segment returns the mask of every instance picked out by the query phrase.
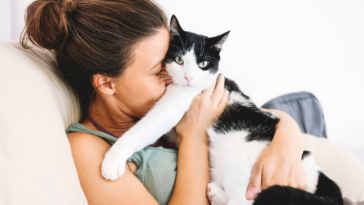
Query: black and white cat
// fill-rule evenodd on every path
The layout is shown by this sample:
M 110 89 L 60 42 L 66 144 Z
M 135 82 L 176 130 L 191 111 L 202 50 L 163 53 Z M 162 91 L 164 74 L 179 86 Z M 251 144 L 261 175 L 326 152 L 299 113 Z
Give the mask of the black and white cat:
M 314 158 L 308 151 L 304 151 L 302 156 L 306 185 L 305 191 L 290 187 L 276 186 L 271 187 L 261 192 L 254 201 L 247 201 L 245 195 L 252 168 L 261 152 L 272 140 L 275 132 L 275 126 L 279 120 L 271 114 L 258 109 L 248 96 L 242 93 L 234 82 L 226 78 L 224 87 L 230 91 L 228 106 L 212 127 L 207 129 L 210 140 L 209 151 L 209 157 L 211 172 L 211 182 L 208 186 L 212 190 L 207 194 L 214 195 L 212 205 L 226 204 L 230 205 L 241 204 L 312 204 L 335 204 L 342 205 L 343 201 L 339 187 L 322 172 L 321 168 L 316 165 Z M 165 94 L 147 114 L 134 126 L 119 139 L 106 154 L 102 166 L 102 175 L 107 179 L 115 180 L 124 173 L 126 160 L 134 153 L 153 143 L 161 136 L 168 132 L 166 137 L 177 146 L 177 141 L 172 128 L 178 123 L 188 109 L 193 99 L 216 80 L 219 74 L 218 70 L 222 45 L 228 36 L 230 32 L 211 38 L 184 31 L 179 24 L 177 19 L 173 15 L 170 25 L 171 40 L 165 60 L 167 71 L 172 78 L 173 84 L 168 87 Z

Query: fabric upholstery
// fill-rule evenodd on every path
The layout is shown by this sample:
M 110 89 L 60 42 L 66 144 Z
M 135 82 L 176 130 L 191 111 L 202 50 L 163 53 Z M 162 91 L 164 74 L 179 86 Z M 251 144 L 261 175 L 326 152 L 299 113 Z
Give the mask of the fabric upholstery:
M 316 97 L 312 93 L 308 92 L 298 92 L 296 93 L 291 93 L 277 97 L 262 105 L 263 108 L 270 109 L 277 109 L 283 111 L 291 116 L 297 123 L 302 133 L 311 134 L 315 136 L 327 138 L 325 121 L 323 111 L 321 107 L 320 103 Z
M 307 134 L 303 134 L 302 137 L 304 145 L 304 149 L 312 152 L 316 159 L 317 164 L 321 167 L 326 175 L 337 183 L 341 189 L 343 196 L 348 198 L 355 202 L 364 200 L 364 166 L 356 156 L 351 152 L 345 148 L 328 140 L 324 138 L 321 138 Z
M 53 69 L 54 63 L 50 54 L 40 49 L 25 50 L 16 43 L 0 43 L 0 97 L 0 175 L 0 204 L 8 205 L 31 204 L 43 205 L 44 204 L 75 205 L 88 204 L 81 188 L 71 153 L 70 146 L 64 128 L 77 121 L 79 117 L 77 103 L 71 91 L 62 81 Z

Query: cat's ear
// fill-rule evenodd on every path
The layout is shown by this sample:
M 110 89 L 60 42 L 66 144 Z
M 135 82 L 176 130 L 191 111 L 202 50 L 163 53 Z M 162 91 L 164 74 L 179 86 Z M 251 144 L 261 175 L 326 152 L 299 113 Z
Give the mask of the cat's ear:
M 178 21 L 175 15 L 172 15 L 170 23 L 170 32 L 172 36 L 176 35 L 180 35 L 183 31 L 183 30 Z
M 220 52 L 222 48 L 223 43 L 224 43 L 230 32 L 229 30 L 228 32 L 226 32 L 218 36 L 210 38 L 209 40 L 210 40 L 212 46 L 211 47 Z

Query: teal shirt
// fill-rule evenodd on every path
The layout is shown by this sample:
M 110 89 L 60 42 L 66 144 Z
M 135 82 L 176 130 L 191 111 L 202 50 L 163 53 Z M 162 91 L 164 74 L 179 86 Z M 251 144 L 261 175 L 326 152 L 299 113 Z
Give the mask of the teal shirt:
M 133 162 L 137 165 L 138 169 L 134 174 L 139 179 L 149 192 L 157 201 L 159 204 L 163 205 L 168 204 L 172 194 L 175 183 L 176 178 L 177 166 L 177 150 L 172 149 L 168 149 L 161 147 L 152 147 L 148 146 L 140 151 L 133 154 L 127 161 Z M 111 145 L 115 143 L 117 139 L 112 136 L 103 132 L 91 130 L 79 123 L 75 123 L 68 127 L 66 131 L 67 134 L 73 132 L 82 132 L 92 134 L 97 136 L 103 139 Z

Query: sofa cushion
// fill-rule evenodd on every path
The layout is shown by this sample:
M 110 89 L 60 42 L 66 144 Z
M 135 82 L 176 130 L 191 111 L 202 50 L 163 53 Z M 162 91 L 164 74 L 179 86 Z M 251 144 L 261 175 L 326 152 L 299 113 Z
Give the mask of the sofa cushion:
M 0 204 L 69 204 L 88 204 L 81 187 L 72 157 L 69 143 L 64 129 L 78 120 L 79 116 L 77 102 L 69 88 L 62 81 L 54 70 L 54 61 L 49 52 L 38 48 L 24 50 L 17 42 L 0 44 L 0 92 L 1 96 L 0 105 L 0 191 Z
M 345 148 L 326 139 L 317 137 L 307 134 L 303 134 L 302 137 L 304 145 L 304 149 L 311 151 L 314 156 L 315 156 L 316 162 L 323 170 L 326 175 L 333 180 L 338 184 L 342 192 L 343 196 L 348 198 L 355 202 L 364 200 L 364 166 L 356 156 L 350 151 Z

